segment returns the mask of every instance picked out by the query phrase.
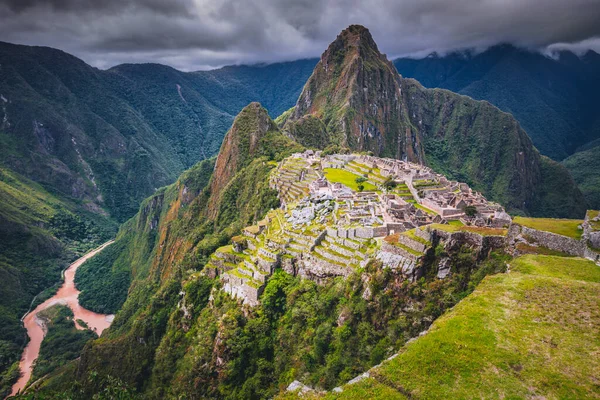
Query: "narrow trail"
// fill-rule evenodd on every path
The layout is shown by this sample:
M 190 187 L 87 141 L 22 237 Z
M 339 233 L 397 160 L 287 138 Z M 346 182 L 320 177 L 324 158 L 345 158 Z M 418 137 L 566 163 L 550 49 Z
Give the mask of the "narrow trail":
M 17 382 L 13 385 L 11 396 L 15 395 L 24 388 L 31 377 L 34 362 L 38 358 L 42 341 L 46 333 L 47 329 L 43 320 L 38 317 L 38 313 L 54 305 L 58 304 L 67 305 L 73 312 L 75 321 L 80 319 L 86 323 L 90 329 L 94 330 L 100 336 L 104 330 L 109 327 L 115 315 L 108 315 L 95 313 L 84 308 L 78 303 L 78 296 L 80 291 L 76 289 L 74 281 L 75 274 L 78 268 L 87 260 L 95 255 L 115 241 L 110 241 L 89 252 L 71 264 L 64 272 L 64 282 L 55 295 L 50 298 L 25 315 L 22 320 L 30 339 L 23 352 L 19 367 L 21 372 L 21 376 Z M 77 329 L 85 329 L 76 322 L 75 323 Z

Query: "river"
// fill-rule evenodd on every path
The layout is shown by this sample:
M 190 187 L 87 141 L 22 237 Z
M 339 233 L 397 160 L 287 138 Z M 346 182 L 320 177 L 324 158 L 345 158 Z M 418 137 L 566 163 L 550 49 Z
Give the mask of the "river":
M 25 387 L 31 376 L 33 365 L 39 354 L 41 344 L 46 332 L 46 327 L 42 320 L 36 315 L 40 312 L 56 304 L 67 305 L 73 312 L 75 321 L 80 319 L 86 323 L 90 329 L 94 330 L 99 336 L 107 328 L 109 327 L 115 315 L 108 315 L 95 313 L 84 308 L 78 303 L 78 296 L 80 292 L 75 286 L 74 279 L 76 271 L 84 262 L 98 253 L 114 241 L 110 241 L 89 252 L 70 265 L 64 272 L 64 282 L 55 295 L 36 307 L 34 310 L 26 314 L 23 319 L 24 326 L 30 339 L 24 350 L 20 363 L 21 378 L 13 385 L 11 396 L 15 395 Z M 75 324 L 78 329 L 85 329 L 76 323 Z

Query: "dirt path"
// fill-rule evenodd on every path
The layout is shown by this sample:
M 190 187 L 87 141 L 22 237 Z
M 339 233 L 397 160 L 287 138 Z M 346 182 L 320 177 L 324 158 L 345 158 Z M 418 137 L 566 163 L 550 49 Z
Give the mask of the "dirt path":
M 20 363 L 21 376 L 17 382 L 13 385 L 11 396 L 16 394 L 25 387 L 31 376 L 33 365 L 39 354 L 41 344 L 46 332 L 46 326 L 42 319 L 38 318 L 37 314 L 41 311 L 46 309 L 56 304 L 60 304 L 67 305 L 73 312 L 75 320 L 80 319 L 84 321 L 87 325 L 99 335 L 111 324 L 114 316 L 95 313 L 80 306 L 78 300 L 79 291 L 75 287 L 74 279 L 76 271 L 84 262 L 98 253 L 114 241 L 109 241 L 98 248 L 91 251 L 71 264 L 64 272 L 64 282 L 55 295 L 36 307 L 35 309 L 24 316 L 23 322 L 30 340 L 24 350 Z M 76 323 L 77 329 L 84 329 Z

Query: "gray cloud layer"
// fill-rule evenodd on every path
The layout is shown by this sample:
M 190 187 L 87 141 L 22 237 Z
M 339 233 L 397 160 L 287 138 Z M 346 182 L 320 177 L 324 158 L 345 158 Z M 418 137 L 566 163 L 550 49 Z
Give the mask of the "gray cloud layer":
M 590 48 L 600 51 L 600 0 L 295 0 L 0 0 L 0 40 L 18 43 L 52 46 L 77 55 L 93 65 L 103 68 L 125 62 L 160 62 L 185 70 L 205 69 L 226 64 L 281 61 L 318 56 L 343 28 L 353 23 L 363 24 L 370 29 L 381 50 L 391 56 L 410 55 L 425 55 L 433 51 L 444 52 L 464 48 L 484 48 L 502 41 L 537 49 L 571 48 L 580 51 Z

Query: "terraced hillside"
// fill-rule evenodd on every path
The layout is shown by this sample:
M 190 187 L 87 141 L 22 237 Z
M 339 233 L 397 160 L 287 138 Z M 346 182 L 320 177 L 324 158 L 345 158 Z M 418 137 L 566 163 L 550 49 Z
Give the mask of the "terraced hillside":
M 257 306 L 270 277 L 279 268 L 294 276 L 299 276 L 320 283 L 335 277 L 347 278 L 365 268 L 369 262 L 375 260 L 414 281 L 424 274 L 423 267 L 428 253 L 433 252 L 433 241 L 449 239 L 454 232 L 469 232 L 484 236 L 496 236 L 498 242 L 490 247 L 497 248 L 504 244 L 510 217 L 497 205 L 488 202 L 479 194 L 472 192 L 466 185 L 450 181 L 421 165 L 355 154 L 323 156 L 321 152 L 309 150 L 282 160 L 270 173 L 270 186 L 277 190 L 282 208 L 269 211 L 265 217 L 256 224 L 244 228 L 241 235 L 232 238 L 231 243 L 218 249 L 210 258 L 202 273 L 214 278 L 220 277 L 225 292 L 251 306 Z M 444 263 L 437 275 L 442 278 L 447 275 L 447 267 Z M 474 215 L 464 214 L 467 207 L 473 207 Z M 461 208 L 453 208 L 446 200 L 451 200 Z M 423 206 L 425 202 L 438 211 L 434 211 Z

